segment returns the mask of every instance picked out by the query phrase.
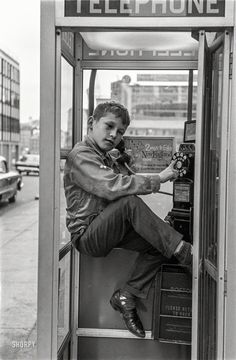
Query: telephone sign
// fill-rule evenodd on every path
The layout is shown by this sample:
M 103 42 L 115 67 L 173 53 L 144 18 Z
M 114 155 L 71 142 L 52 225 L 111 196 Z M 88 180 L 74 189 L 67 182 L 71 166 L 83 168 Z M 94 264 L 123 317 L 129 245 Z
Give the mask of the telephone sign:
M 225 16 L 225 0 L 65 0 L 65 16 L 92 17 L 90 16 L 99 17 L 156 17 L 221 17 Z

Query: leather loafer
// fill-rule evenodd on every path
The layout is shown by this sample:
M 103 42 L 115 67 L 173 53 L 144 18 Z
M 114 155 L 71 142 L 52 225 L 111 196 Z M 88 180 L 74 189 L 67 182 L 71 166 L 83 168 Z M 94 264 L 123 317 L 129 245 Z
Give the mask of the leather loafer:
M 145 332 L 143 326 L 139 317 L 136 310 L 134 303 L 134 297 L 126 292 L 122 292 L 121 290 L 116 290 L 110 299 L 110 303 L 114 310 L 119 311 L 122 316 L 126 326 L 129 331 L 133 334 L 138 337 L 143 338 L 145 337 Z

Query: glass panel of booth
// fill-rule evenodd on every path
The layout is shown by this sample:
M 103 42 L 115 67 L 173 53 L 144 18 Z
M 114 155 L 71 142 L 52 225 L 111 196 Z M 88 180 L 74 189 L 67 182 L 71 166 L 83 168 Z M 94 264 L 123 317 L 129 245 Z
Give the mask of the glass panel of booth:
M 219 171 L 221 158 L 220 159 L 221 149 L 221 126 L 223 114 L 222 113 L 222 88 L 223 74 L 222 70 L 223 52 L 223 47 L 220 47 L 212 56 L 212 93 L 211 97 L 212 101 L 211 110 L 209 152 L 209 172 L 208 187 L 209 193 L 207 201 L 208 205 L 208 217 L 207 221 L 208 225 L 208 233 L 206 237 L 205 252 L 205 270 L 204 274 L 205 285 L 204 287 L 205 295 L 208 300 L 208 304 L 205 304 L 205 310 L 206 320 L 204 330 L 204 334 L 211 334 L 208 347 L 204 349 L 206 357 L 215 358 L 216 354 L 217 322 L 218 318 L 216 302 L 217 296 L 217 289 L 218 285 L 216 276 L 218 269 L 218 261 L 221 254 L 218 254 L 219 238 L 219 197 L 220 175 Z M 209 306 L 211 310 L 209 313 Z
M 225 240 L 221 237 L 220 230 L 223 221 L 219 220 L 223 210 L 219 207 L 222 203 L 221 198 L 224 194 L 220 193 L 220 187 L 225 174 L 221 170 L 224 153 L 224 149 L 221 149 L 221 144 L 225 136 L 222 132 L 222 122 L 224 121 L 223 104 L 223 85 L 224 77 L 223 73 L 224 69 L 223 59 L 224 55 L 224 42 L 220 46 L 213 49 L 208 58 L 210 72 L 209 75 L 209 85 L 210 91 L 206 98 L 209 103 L 204 130 L 205 144 L 204 157 L 206 173 L 204 174 L 203 195 L 204 200 L 203 205 L 204 210 L 203 235 L 201 242 L 203 260 L 203 271 L 201 275 L 201 284 L 200 295 L 203 300 L 201 305 L 202 307 L 200 315 L 201 319 L 200 328 L 200 357 L 204 358 L 215 359 L 219 350 L 221 333 L 225 330 L 219 326 L 223 312 L 223 308 L 221 296 L 224 297 L 219 279 L 221 272 L 222 261 L 224 261 L 224 254 L 222 254 L 222 243 Z
M 219 172 L 220 167 L 221 137 L 221 133 L 222 111 L 222 82 L 223 80 L 222 75 L 223 47 L 221 47 L 213 54 L 212 83 L 212 100 L 211 121 L 210 154 L 211 160 L 210 164 L 211 168 L 211 179 L 209 179 L 209 185 L 210 197 L 209 202 L 210 206 L 209 221 L 209 225 L 212 229 L 209 229 L 209 237 L 207 237 L 206 252 L 206 257 L 213 265 L 217 267 L 218 230 L 219 194 L 220 175 Z
M 57 331 L 58 338 L 57 344 L 59 349 L 63 342 L 63 341 L 68 333 L 70 328 L 70 290 L 71 264 L 71 252 L 69 252 L 59 261 L 58 278 L 58 333 Z
M 59 247 L 60 249 L 70 242 L 70 234 L 66 226 L 66 201 L 64 192 L 63 175 L 64 171 L 64 167 L 65 159 L 61 160 L 60 169 L 60 230 Z
M 64 149 L 72 148 L 72 141 L 73 135 L 72 131 L 73 115 L 73 68 L 63 56 L 61 58 L 61 135 L 61 144 L 62 154 Z M 61 248 L 67 244 L 70 240 L 70 235 L 66 227 L 66 211 L 65 213 L 66 206 L 66 202 L 64 194 L 63 179 L 63 173 L 65 160 L 62 159 L 60 162 L 60 175 L 61 179 L 60 194 L 60 236 L 59 243 Z
M 61 57 L 61 148 L 68 148 L 72 147 L 72 125 L 73 103 L 73 67 L 66 61 L 64 57 Z
M 60 228 L 59 247 L 60 251 L 59 256 L 58 281 L 58 294 L 57 343 L 58 350 L 61 347 L 67 337 L 70 330 L 70 314 L 71 292 L 71 258 L 70 235 L 66 227 L 66 201 L 64 191 L 63 175 L 66 155 L 63 156 L 64 152 L 66 154 L 68 150 L 64 150 L 72 147 L 73 129 L 73 77 L 74 73 L 73 66 L 68 62 L 64 56 L 61 56 L 61 120 L 60 143 L 61 150 L 60 171 Z M 62 33 L 62 42 L 70 45 L 69 50 L 72 51 L 73 47 L 73 37 L 70 36 L 70 33 Z M 69 51 L 65 51 L 65 46 L 63 47 L 65 56 L 68 56 Z
M 142 136 L 175 137 L 176 147 L 183 141 L 184 131 L 184 123 L 187 119 L 188 101 L 188 82 L 189 72 L 186 70 L 98 70 L 97 73 L 95 83 L 94 102 L 95 106 L 102 102 L 112 100 L 118 101 L 127 107 L 131 117 L 131 123 L 125 135 L 130 136 Z M 83 107 L 83 135 L 87 134 L 88 100 L 88 90 L 89 86 L 90 70 L 84 70 Z M 197 71 L 194 71 L 193 86 L 192 119 L 196 119 L 196 107 Z

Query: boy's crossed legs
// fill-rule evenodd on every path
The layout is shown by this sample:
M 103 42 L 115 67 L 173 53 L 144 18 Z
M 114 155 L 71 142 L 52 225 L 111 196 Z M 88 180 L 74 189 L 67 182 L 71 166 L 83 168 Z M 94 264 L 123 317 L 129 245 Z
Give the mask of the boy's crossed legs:
M 162 263 L 169 260 L 173 255 L 183 264 L 189 265 L 191 262 L 191 245 L 182 240 L 182 235 L 175 230 L 153 213 L 151 209 L 136 195 L 132 195 L 123 197 L 110 203 L 92 222 L 80 238 L 76 240 L 76 234 L 72 236 L 72 240 L 75 246 L 81 253 L 96 257 L 102 257 L 108 255 L 111 250 L 116 247 L 137 251 L 139 254 L 134 265 L 133 270 L 129 279 L 121 290 L 117 290 L 113 295 L 110 302 L 114 309 L 119 311 L 122 315 L 128 329 L 137 336 L 144 337 L 145 333 L 141 322 L 136 311 L 135 302 L 135 297 L 146 298 L 153 279 L 159 270 Z

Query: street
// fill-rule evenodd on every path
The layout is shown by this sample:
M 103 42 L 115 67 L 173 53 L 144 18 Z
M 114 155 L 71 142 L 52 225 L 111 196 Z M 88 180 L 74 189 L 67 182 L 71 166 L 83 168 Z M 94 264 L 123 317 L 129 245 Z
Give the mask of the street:
M 20 208 L 23 204 L 30 203 L 30 202 L 35 200 L 35 196 L 38 195 L 39 181 L 39 177 L 36 175 L 31 175 L 27 176 L 23 176 L 23 181 L 24 185 L 22 189 L 22 190 L 17 193 L 17 199 L 15 203 L 8 203 L 8 201 L 0 202 L 0 217 L 4 216 L 6 214 L 13 209 L 17 208 L 20 209 Z
M 36 351 L 36 328 L 37 306 L 37 277 L 38 255 L 38 201 L 34 198 L 38 196 L 39 177 L 34 175 L 23 176 L 24 188 L 18 193 L 16 202 L 11 204 L 4 202 L 0 204 L 0 232 L 1 264 L 0 272 L 1 280 L 1 299 L 0 310 L 1 314 L 0 329 L 0 335 L 1 339 L 0 348 L 0 359 L 30 359 L 34 358 Z

